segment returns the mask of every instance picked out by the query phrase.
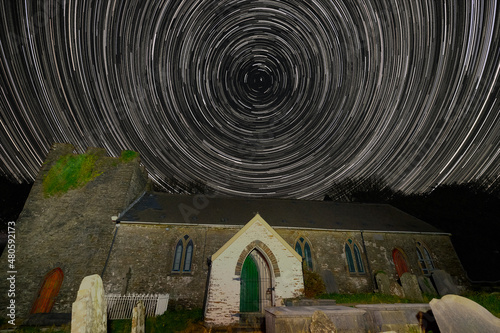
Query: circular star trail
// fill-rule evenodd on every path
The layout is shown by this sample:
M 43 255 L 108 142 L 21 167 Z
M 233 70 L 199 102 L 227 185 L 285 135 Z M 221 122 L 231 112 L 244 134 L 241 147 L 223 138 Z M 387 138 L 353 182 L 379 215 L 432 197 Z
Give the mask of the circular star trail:
M 201 181 L 222 194 L 267 197 L 320 198 L 332 184 L 346 178 L 383 177 L 393 188 L 409 192 L 424 191 L 437 184 L 469 181 L 483 176 L 498 177 L 500 169 L 500 105 L 499 96 L 500 56 L 500 12 L 497 1 L 410 1 L 266 0 L 102 1 L 49 0 L 43 1 L 3 1 L 0 5 L 0 140 L 0 170 L 21 181 L 33 179 L 53 142 L 72 142 L 82 153 L 89 146 L 105 147 L 115 157 L 124 148 L 138 151 L 153 180 L 164 186 L 172 176 L 184 182 Z

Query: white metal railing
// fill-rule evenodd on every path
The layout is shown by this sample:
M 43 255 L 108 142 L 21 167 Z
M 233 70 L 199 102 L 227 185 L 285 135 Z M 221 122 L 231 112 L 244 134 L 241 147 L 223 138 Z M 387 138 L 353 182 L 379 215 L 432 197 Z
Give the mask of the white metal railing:
M 108 319 L 112 320 L 115 319 L 131 319 L 133 309 L 139 301 L 143 302 L 145 309 L 145 315 L 151 317 L 163 314 L 167 309 L 169 297 L 169 294 L 130 294 L 126 295 L 114 294 L 106 294 L 107 310 Z

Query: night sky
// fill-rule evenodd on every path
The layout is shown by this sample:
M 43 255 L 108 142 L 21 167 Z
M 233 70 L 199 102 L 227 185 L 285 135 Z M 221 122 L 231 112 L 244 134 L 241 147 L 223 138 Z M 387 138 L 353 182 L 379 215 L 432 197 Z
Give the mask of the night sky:
M 419 192 L 443 183 L 466 182 L 485 176 L 496 178 L 500 173 L 500 5 L 495 1 L 461 1 L 412 0 L 348 1 L 334 0 L 234 1 L 198 0 L 168 1 L 120 0 L 98 1 L 78 0 L 4 1 L 0 5 L 0 171 L 22 181 L 33 180 L 53 142 L 71 142 L 81 154 L 90 146 L 106 148 L 115 157 L 124 149 L 137 150 L 152 179 L 161 184 L 173 175 L 183 182 L 200 181 L 227 195 L 318 199 L 335 183 L 345 178 L 381 177 L 396 190 Z

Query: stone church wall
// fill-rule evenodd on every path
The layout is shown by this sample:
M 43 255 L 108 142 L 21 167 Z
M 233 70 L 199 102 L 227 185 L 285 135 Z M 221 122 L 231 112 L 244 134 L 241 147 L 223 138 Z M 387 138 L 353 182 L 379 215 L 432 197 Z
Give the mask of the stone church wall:
M 213 226 L 122 224 L 119 229 L 103 279 L 106 292 L 121 293 L 131 292 L 138 293 L 169 293 L 172 303 L 194 308 L 203 308 L 208 278 L 208 259 L 239 231 L 241 227 L 230 227 L 224 228 Z M 374 281 L 374 274 L 379 271 L 384 271 L 396 282 L 397 274 L 392 258 L 392 249 L 397 248 L 403 251 L 407 257 L 409 269 L 413 274 L 422 275 L 415 248 L 416 241 L 424 242 L 431 253 L 436 268 L 445 270 L 451 274 L 459 285 L 464 284 L 466 280 L 461 264 L 451 244 L 449 236 L 443 235 L 363 232 L 365 248 L 359 231 L 346 232 L 338 231 L 299 230 L 276 228 L 276 232 L 293 248 L 298 238 L 304 237 L 311 246 L 315 271 L 330 270 L 333 274 L 341 293 L 371 292 L 377 288 Z M 173 261 L 176 244 L 184 235 L 190 236 L 194 244 L 192 272 L 188 273 L 172 273 Z M 344 248 L 345 243 L 350 238 L 356 243 L 361 251 L 366 274 L 353 274 L 348 271 Z
M 224 244 L 238 232 L 240 228 L 224 228 L 187 225 L 160 225 L 128 224 L 122 223 L 118 229 L 117 235 L 103 279 L 106 293 L 170 293 L 170 304 L 193 308 L 202 308 L 204 300 L 208 270 L 208 259 Z M 186 235 L 193 240 L 194 247 L 191 272 L 185 273 L 172 272 L 175 249 L 178 241 Z
M 351 231 L 305 230 L 275 229 L 292 247 L 300 237 L 304 237 L 310 244 L 312 251 L 314 270 L 319 273 L 323 270 L 331 270 L 341 293 L 371 292 L 376 289 L 374 274 L 382 270 L 396 281 L 398 277 L 392 257 L 392 252 L 395 248 L 399 249 L 406 255 L 408 267 L 413 274 L 422 275 L 417 256 L 416 245 L 417 241 L 424 243 L 429 250 L 436 268 L 444 270 L 451 274 L 458 285 L 466 285 L 467 281 L 461 264 L 454 250 L 449 236 L 445 234 L 388 233 L 367 232 Z M 348 239 L 352 239 L 361 252 L 365 273 L 361 274 L 349 272 L 344 248 Z
M 103 269 L 113 236 L 115 225 L 110 217 L 122 211 L 145 190 L 147 183 L 147 174 L 138 159 L 125 163 L 109 163 L 109 167 L 99 176 L 80 189 L 70 190 L 64 194 L 48 198 L 44 197 L 42 181 L 52 165 L 60 156 L 73 153 L 74 147 L 68 144 L 56 144 L 51 150 L 37 177 L 21 214 L 16 224 L 16 314 L 18 318 L 24 318 L 28 315 L 45 275 L 54 268 L 61 267 L 64 276 L 59 294 L 55 301 L 52 312 L 69 313 L 83 277 L 94 274 L 101 274 Z M 0 290 L 8 290 L 4 269 L 0 274 Z M 103 159 L 113 159 L 105 156 L 105 150 L 95 149 L 92 151 Z M 0 260 L 2 267 L 7 267 L 7 250 Z M 0 302 L 4 309 L 4 296 Z

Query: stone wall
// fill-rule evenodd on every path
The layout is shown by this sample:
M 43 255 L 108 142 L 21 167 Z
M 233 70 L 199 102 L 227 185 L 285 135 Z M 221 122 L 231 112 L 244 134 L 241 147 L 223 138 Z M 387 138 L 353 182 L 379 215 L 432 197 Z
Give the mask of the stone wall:
M 140 293 L 169 293 L 172 301 L 188 307 L 202 308 L 207 287 L 208 269 L 207 259 L 215 253 L 242 228 L 192 225 L 162 225 L 128 224 L 122 223 L 119 228 L 106 271 L 103 277 L 106 292 L 121 293 L 131 292 Z M 424 242 L 432 255 L 436 268 L 442 269 L 450 273 L 459 285 L 466 284 L 465 274 L 448 235 L 440 235 L 397 233 L 398 234 L 363 232 L 365 251 L 360 231 L 347 232 L 320 230 L 299 230 L 276 228 L 276 232 L 293 248 L 297 239 L 304 237 L 311 246 L 315 271 L 330 270 L 333 274 L 341 293 L 371 292 L 377 287 L 374 283 L 374 273 L 384 271 L 393 281 L 397 281 L 397 273 L 392 258 L 392 250 L 397 247 L 406 254 L 410 271 L 417 275 L 422 275 L 418 262 L 416 251 L 416 241 Z M 184 235 L 190 236 L 194 244 L 192 272 L 179 274 L 172 271 L 175 246 Z M 350 238 L 357 243 L 361 252 L 366 273 L 357 275 L 348 272 L 344 249 L 345 242 Z
M 111 293 L 170 293 L 170 303 L 192 308 L 202 308 L 204 299 L 208 270 L 208 259 L 213 254 L 225 243 L 238 232 L 240 228 L 224 228 L 187 225 L 161 225 L 129 224 L 121 223 L 117 234 L 106 270 L 103 276 L 103 280 L 106 292 Z M 172 272 L 175 248 L 179 240 L 186 235 L 190 236 L 193 241 L 194 246 L 191 272 L 187 273 Z
M 396 247 L 406 254 L 408 267 L 413 274 L 422 275 L 416 250 L 416 241 L 424 243 L 430 252 L 436 269 L 441 269 L 450 273 L 458 285 L 467 285 L 467 280 L 463 268 L 451 243 L 450 236 L 446 234 L 389 233 L 375 232 L 343 231 L 275 229 L 292 247 L 300 237 L 304 237 L 309 243 L 312 250 L 314 270 L 318 272 L 322 270 L 329 270 L 333 273 L 341 293 L 370 292 L 377 288 L 374 282 L 374 274 L 379 271 L 383 271 L 395 281 L 398 277 L 392 257 L 392 252 Z M 363 263 L 365 270 L 364 274 L 349 273 L 346 260 L 344 246 L 348 239 L 352 239 L 357 244 L 362 256 Z
M 104 172 L 99 176 L 79 189 L 70 190 L 62 195 L 45 198 L 42 181 L 52 165 L 63 155 L 72 154 L 75 148 L 68 144 L 57 144 L 53 146 L 39 172 L 23 210 L 16 224 L 16 315 L 22 319 L 27 316 L 36 297 L 44 277 L 48 272 L 57 267 L 62 269 L 64 277 L 59 294 L 55 301 L 52 312 L 71 312 L 71 304 L 75 300 L 79 285 L 85 276 L 102 273 L 113 236 L 115 225 L 110 217 L 119 214 L 137 197 L 147 188 L 147 174 L 138 159 L 125 163 L 107 156 L 104 150 L 93 149 L 94 153 L 101 155 L 100 159 L 106 159 Z M 7 250 L 1 258 L 2 267 L 7 267 Z M 0 290 L 5 290 L 5 276 L 1 275 Z M 0 274 L 6 274 L 4 269 Z

